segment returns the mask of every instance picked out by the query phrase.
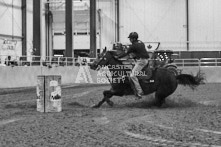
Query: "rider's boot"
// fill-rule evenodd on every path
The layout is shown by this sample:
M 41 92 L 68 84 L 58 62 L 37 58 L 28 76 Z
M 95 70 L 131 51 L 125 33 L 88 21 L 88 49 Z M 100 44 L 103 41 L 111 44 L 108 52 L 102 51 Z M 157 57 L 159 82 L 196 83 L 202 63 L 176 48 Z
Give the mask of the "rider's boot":
M 143 92 L 137 92 L 136 95 L 136 100 L 138 100 L 142 99 Z
M 138 77 L 130 77 L 130 81 L 132 88 L 134 91 L 134 93 L 136 97 L 135 99 L 137 100 L 142 99 L 142 95 L 144 94 L 142 89 L 137 78 Z

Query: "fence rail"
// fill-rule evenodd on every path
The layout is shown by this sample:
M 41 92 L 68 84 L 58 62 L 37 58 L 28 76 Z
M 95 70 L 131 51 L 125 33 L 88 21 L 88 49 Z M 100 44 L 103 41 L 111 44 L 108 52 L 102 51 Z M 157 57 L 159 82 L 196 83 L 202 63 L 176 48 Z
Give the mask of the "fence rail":
M 174 62 L 177 66 L 185 67 L 186 66 L 221 66 L 221 58 L 203 58 L 199 59 L 175 59 Z
M 93 62 L 95 58 L 87 58 L 83 57 L 79 58 L 65 57 L 45 56 L 47 57 L 33 56 L 12 56 L 10 60 L 9 60 L 7 55 L 0 55 L 0 65 L 3 66 L 11 65 L 18 66 L 47 66 L 51 65 L 60 66 L 77 66 L 82 65 L 83 60 L 86 59 L 87 61 L 85 62 L 86 64 L 91 63 Z M 193 58 L 189 58 L 191 59 L 174 59 L 174 63 L 178 66 L 180 67 L 193 66 L 221 66 L 221 58 L 203 58 L 199 59 Z
M 41 57 L 39 56 L 11 56 L 10 55 L 10 59 L 8 58 L 9 56 L 5 55 L 0 55 L 0 65 L 3 66 L 7 66 L 11 65 L 16 66 L 50 66 L 48 65 L 54 66 L 52 65 L 59 66 L 78 66 L 82 64 L 86 64 L 91 63 L 94 61 L 94 58 L 80 57 L 81 58 L 64 57 L 58 56 L 60 57 L 52 56 Z
M 200 60 L 198 59 L 175 59 L 174 62 L 177 66 L 183 66 L 181 67 L 188 66 L 200 66 Z

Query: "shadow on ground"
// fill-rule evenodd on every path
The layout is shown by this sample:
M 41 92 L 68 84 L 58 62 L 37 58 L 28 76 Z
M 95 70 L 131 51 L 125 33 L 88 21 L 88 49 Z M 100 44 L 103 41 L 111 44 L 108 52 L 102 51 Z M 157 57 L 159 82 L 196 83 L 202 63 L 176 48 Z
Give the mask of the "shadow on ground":
M 80 108 L 88 107 L 88 106 L 81 104 L 77 102 L 72 102 L 67 104 L 68 106 L 77 107 L 82 107 Z
M 3 107 L 6 109 L 36 109 L 36 104 L 8 104 Z
M 137 102 L 129 103 L 126 104 L 122 107 L 126 107 L 124 106 L 131 108 L 140 108 L 144 109 L 155 108 L 183 108 L 195 107 L 195 106 L 199 105 L 199 104 L 195 102 L 188 99 L 175 99 L 177 100 L 171 99 L 166 99 L 165 103 L 160 107 L 157 107 L 155 104 L 155 100 L 153 99 L 149 99 L 151 100 L 145 100 Z

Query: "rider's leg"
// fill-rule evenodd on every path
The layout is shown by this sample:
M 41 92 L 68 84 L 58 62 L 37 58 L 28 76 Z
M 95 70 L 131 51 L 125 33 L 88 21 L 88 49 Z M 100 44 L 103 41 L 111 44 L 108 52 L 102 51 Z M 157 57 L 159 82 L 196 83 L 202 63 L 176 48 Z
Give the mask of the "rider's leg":
M 138 97 L 142 97 L 141 96 L 143 93 L 143 91 L 139 83 L 139 81 L 137 77 L 137 75 L 143 68 L 144 67 L 147 65 L 148 61 L 147 59 L 139 59 L 141 60 L 137 60 L 133 69 L 132 70 L 131 75 L 130 73 L 130 77 L 133 83 L 136 90 L 136 95 L 137 93 Z

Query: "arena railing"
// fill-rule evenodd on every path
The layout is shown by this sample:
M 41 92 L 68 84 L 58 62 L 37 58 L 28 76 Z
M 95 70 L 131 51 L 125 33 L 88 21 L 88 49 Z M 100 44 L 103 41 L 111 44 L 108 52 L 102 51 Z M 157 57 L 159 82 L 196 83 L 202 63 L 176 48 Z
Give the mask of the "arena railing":
M 221 58 L 201 58 L 200 61 L 200 66 L 221 66 Z
M 200 66 L 200 60 L 198 59 L 174 59 L 174 63 L 178 66 L 184 67 L 187 66 Z
M 95 59 L 96 58 L 87 58 L 86 64 L 84 59 L 84 65 L 83 63 L 83 59 L 84 57 L 77 58 L 71 57 L 53 56 L 43 56 L 45 57 L 37 56 L 11 56 L 11 60 L 9 62 L 8 59 L 8 55 L 0 55 L 0 65 L 3 66 L 9 65 L 16 66 L 75 66 L 86 65 L 92 63 Z M 5 63 L 6 61 L 6 65 Z
M 221 66 L 221 58 L 203 58 L 199 59 L 175 59 L 174 62 L 177 66 L 185 67 L 186 66 Z
M 19 66 L 61 66 L 79 66 L 81 65 L 81 61 L 79 61 L 79 58 L 68 57 L 64 57 L 58 56 L 60 57 L 52 56 L 41 57 L 39 56 L 11 56 L 11 58 L 10 62 L 13 63 L 10 65 Z M 191 59 L 174 59 L 174 63 L 178 66 L 180 67 L 191 66 L 221 66 L 221 58 L 204 58 L 198 59 L 192 58 L 194 59 L 189 58 Z M 1 62 L 0 65 L 4 65 L 5 66 L 4 62 L 8 62 L 7 59 L 8 55 L 0 55 Z M 89 58 L 89 62 L 88 60 L 87 63 L 91 63 L 93 62 L 95 58 Z

